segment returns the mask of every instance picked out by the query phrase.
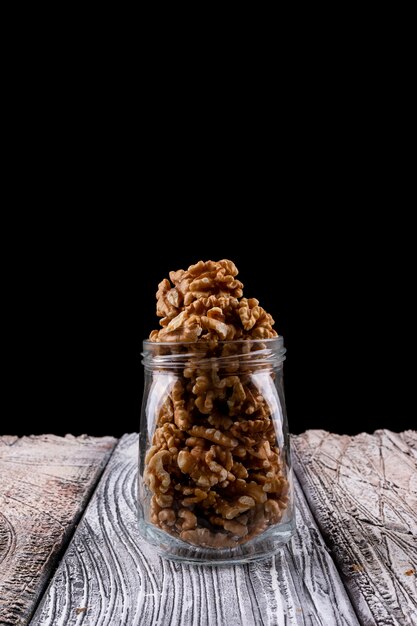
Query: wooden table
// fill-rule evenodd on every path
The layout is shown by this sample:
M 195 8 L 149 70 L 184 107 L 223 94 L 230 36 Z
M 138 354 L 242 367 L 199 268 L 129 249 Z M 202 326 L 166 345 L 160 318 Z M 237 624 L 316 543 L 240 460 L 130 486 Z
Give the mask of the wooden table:
M 296 479 L 297 532 L 290 544 L 274 557 L 248 565 L 217 567 L 183 565 L 160 559 L 138 535 L 135 506 L 138 447 L 137 434 L 127 434 L 118 441 L 112 438 L 39 436 L 35 437 L 0 437 L 0 625 L 62 626 L 253 625 L 320 625 L 324 626 L 417 625 L 417 431 L 398 433 L 384 431 L 348 437 L 315 430 L 291 438 Z

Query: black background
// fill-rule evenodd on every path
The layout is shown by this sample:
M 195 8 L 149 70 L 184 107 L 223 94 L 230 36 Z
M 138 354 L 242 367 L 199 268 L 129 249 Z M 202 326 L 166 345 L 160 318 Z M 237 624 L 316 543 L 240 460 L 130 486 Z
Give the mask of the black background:
M 411 305 L 413 298 L 413 238 L 411 225 L 402 219 L 384 221 L 380 216 L 366 220 L 359 214 L 300 209 L 289 202 L 285 208 L 266 208 L 267 202 L 249 204 L 247 214 L 241 207 L 213 201 L 202 209 L 160 208 L 150 202 L 146 210 L 151 227 L 145 228 L 140 212 L 130 212 L 130 219 L 107 215 L 88 220 L 81 215 L 55 225 L 48 218 L 43 233 L 37 217 L 37 240 L 32 239 L 27 223 L 26 239 L 19 238 L 18 249 L 11 262 L 18 271 L 19 281 L 13 280 L 13 295 L 9 303 L 13 325 L 8 333 L 12 346 L 4 385 L 13 398 L 1 429 L 4 434 L 68 433 L 116 436 L 138 430 L 143 379 L 140 353 L 142 340 L 159 324 L 155 311 L 155 292 L 159 281 L 172 269 L 184 268 L 199 260 L 230 258 L 237 264 L 247 297 L 257 297 L 274 319 L 287 348 L 284 377 L 290 431 L 297 433 L 309 428 L 321 428 L 348 434 L 387 427 L 397 431 L 416 427 L 410 341 L 414 332 Z M 292 227 L 284 216 L 292 218 Z
M 3 174 L 5 184 L 2 222 L 2 434 L 61 433 L 119 434 L 138 430 L 143 374 L 140 358 L 141 342 L 157 324 L 154 298 L 158 282 L 170 271 L 204 259 L 231 258 L 237 264 L 247 297 L 255 296 L 274 318 L 288 350 L 284 370 L 289 424 L 293 433 L 314 427 L 349 433 L 388 427 L 398 431 L 416 426 L 415 395 L 415 229 L 412 218 L 415 201 L 415 173 L 412 160 L 414 111 L 406 37 L 398 45 L 383 32 L 380 43 L 344 44 L 330 55 L 328 45 L 290 46 L 278 62 L 275 55 L 256 54 L 241 45 L 238 55 L 209 47 L 195 55 L 186 47 L 168 52 L 152 43 L 138 59 L 136 39 L 125 37 L 122 48 L 100 46 L 100 57 L 70 47 L 68 61 L 45 48 L 45 61 L 38 61 L 35 48 L 25 55 L 16 72 L 9 62 L 12 86 L 6 90 L 4 126 L 9 135 Z

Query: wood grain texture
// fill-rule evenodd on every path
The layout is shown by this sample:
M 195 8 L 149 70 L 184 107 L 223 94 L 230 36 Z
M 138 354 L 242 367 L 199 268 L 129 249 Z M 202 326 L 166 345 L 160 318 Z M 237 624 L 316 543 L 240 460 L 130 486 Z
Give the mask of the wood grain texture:
M 6 436 L 0 438 L 0 626 L 26 625 L 47 582 L 59 552 L 68 539 L 116 442 L 112 437 L 100 438 L 45 435 L 21 438 Z
M 291 544 L 274 557 L 248 565 L 214 567 L 179 564 L 162 559 L 156 555 L 154 549 L 141 539 L 138 533 L 136 502 L 138 435 L 127 435 L 119 443 L 66 553 L 32 621 L 30 626 L 198 626 L 206 625 L 221 626 L 257 625 L 274 626 L 358 626 L 357 620 L 333 562 L 321 537 L 300 489 L 297 483 L 298 531 Z
M 399 434 L 381 429 L 372 435 L 363 433 L 354 437 L 331 434 L 324 431 L 309 431 L 293 438 L 293 454 L 296 472 L 323 535 L 334 554 L 360 621 L 367 626 L 416 626 L 417 620 L 417 432 L 409 431 Z

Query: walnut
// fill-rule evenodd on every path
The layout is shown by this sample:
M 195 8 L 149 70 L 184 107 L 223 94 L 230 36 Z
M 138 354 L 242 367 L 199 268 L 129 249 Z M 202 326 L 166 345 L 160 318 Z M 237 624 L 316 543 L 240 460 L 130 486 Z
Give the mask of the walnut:
M 182 473 L 187 474 L 194 482 L 198 487 L 205 488 L 210 488 L 228 478 L 228 471 L 212 460 L 209 466 L 206 461 L 206 454 L 202 449 L 194 448 L 191 452 L 183 449 L 178 455 L 178 465 Z
M 189 267 L 187 271 L 181 270 L 174 272 L 170 272 L 169 276 L 176 289 L 184 298 L 184 304 L 189 304 L 195 299 L 213 294 L 221 294 L 230 295 L 238 298 L 242 296 L 242 283 L 235 278 L 238 272 L 236 267 L 231 261 L 225 260 L 217 262 L 209 261 L 205 262 L 201 261 L 198 263 Z
M 254 328 L 251 334 L 252 338 L 257 339 L 269 339 L 278 335 L 277 334 L 276 332 L 269 324 L 265 324 L 265 325 Z
M 224 340 L 228 338 L 229 332 L 229 326 L 222 321 L 204 316 L 201 316 L 201 324 L 204 329 L 209 330 L 213 330 L 220 340 Z M 229 333 L 232 334 L 233 330 Z
M 282 516 L 282 512 L 278 502 L 274 500 L 268 499 L 264 506 L 264 509 L 268 519 L 274 523 L 276 523 L 281 520 Z
M 188 437 L 185 442 L 187 447 L 193 448 L 200 449 L 204 450 L 206 445 L 206 441 L 204 438 L 200 437 L 192 436 L 193 437 Z
M 197 397 L 195 400 L 195 405 L 202 414 L 210 414 L 213 409 L 213 402 L 216 397 L 215 390 L 212 389 L 213 384 L 210 375 L 206 373 L 201 373 L 195 378 L 195 382 L 192 388 L 192 393 Z
M 281 508 L 281 509 L 285 509 L 288 505 L 289 500 L 289 496 L 287 495 L 281 495 L 278 501 Z
M 239 439 L 243 434 L 253 434 L 267 431 L 271 425 L 271 420 L 267 419 L 268 420 L 243 420 L 235 422 L 231 428 L 230 427 L 230 432 L 235 438 Z
M 254 391 L 247 386 L 245 388 L 246 399 L 245 406 L 245 413 L 251 415 L 258 411 L 266 405 L 265 400 L 264 402 L 263 396 L 258 393 L 255 395 Z M 264 414 L 268 414 L 268 410 L 266 410 Z
M 272 472 L 267 473 L 273 475 L 271 476 L 267 476 L 268 480 L 264 483 L 263 488 L 264 492 L 273 493 L 281 493 L 282 491 L 283 483 L 279 477 L 275 475 L 274 476 Z
M 160 317 L 173 318 L 178 314 L 181 303 L 180 295 L 176 289 L 171 289 L 171 283 L 166 279 L 165 279 L 159 283 L 158 290 L 156 295 L 157 299 L 157 315 Z
M 158 425 L 162 425 L 166 422 L 173 422 L 174 412 L 173 405 L 170 397 L 168 395 L 162 404 L 160 408 L 158 420 Z
M 242 496 L 231 502 L 224 500 L 220 500 L 216 506 L 215 511 L 223 517 L 229 520 L 234 518 L 255 506 L 255 501 L 252 497 L 248 496 Z
M 242 297 L 242 283 L 234 278 L 238 272 L 237 267 L 230 261 L 224 260 L 216 263 L 211 261 L 205 262 L 201 261 L 195 265 L 190 267 L 188 271 L 194 278 L 188 287 L 188 291 L 196 299 L 212 293 L 223 295 L 230 295 L 237 298 Z
M 234 476 L 238 479 L 244 479 L 248 477 L 248 472 L 244 465 L 242 463 L 238 462 L 235 461 L 232 466 L 231 471 Z
M 206 414 L 210 414 L 213 409 L 214 392 L 211 390 L 204 395 L 199 396 L 195 401 L 195 405 L 201 413 Z
M 157 336 L 152 336 L 157 338 L 152 340 L 170 342 L 195 342 L 201 334 L 202 328 L 198 317 L 194 315 L 190 316 L 186 311 L 183 311 L 169 321 L 168 325 L 167 325 L 159 331 Z
M 192 487 L 186 487 L 183 491 L 182 495 L 185 496 L 181 501 L 182 507 L 191 507 L 207 499 L 210 493 L 211 493 L 197 487 L 196 488 Z
M 189 451 L 185 450 L 181 450 L 178 455 L 177 463 L 182 472 L 186 474 L 190 474 L 196 466 L 198 461 Z
M 250 479 L 261 485 L 264 485 L 269 480 L 266 475 L 258 472 L 250 472 Z
M 185 542 L 193 544 L 197 546 L 205 547 L 220 548 L 235 547 L 236 543 L 234 539 L 229 537 L 225 534 L 212 532 L 207 528 L 198 528 L 194 530 L 190 530 L 181 532 L 180 536 Z
M 239 308 L 238 313 L 243 325 L 244 329 L 248 331 L 248 330 L 252 329 L 261 315 L 263 310 L 259 306 L 259 301 L 255 299 L 250 299 L 242 298 L 239 303 Z
M 233 458 L 229 449 L 224 450 L 220 445 L 212 445 L 205 455 L 205 462 L 211 471 L 219 475 L 219 482 L 223 482 L 227 480 L 230 482 L 235 480 L 235 476 L 230 471 L 233 465 Z
M 175 524 L 176 518 L 175 512 L 171 509 L 164 509 L 158 513 L 158 518 L 161 523 L 162 526 L 166 525 L 167 526 L 172 526 Z
M 181 524 L 181 529 L 184 531 L 195 529 L 197 525 L 197 518 L 194 513 L 193 513 L 188 509 L 183 508 L 179 510 L 178 515 L 179 518 L 183 519 L 182 526 Z
M 166 493 L 171 482 L 170 474 L 165 470 L 164 465 L 168 465 L 172 458 L 170 453 L 166 450 L 161 450 L 152 455 L 147 465 L 146 479 L 148 480 L 151 488 L 154 493 Z
M 222 429 L 223 431 L 228 430 L 233 423 L 233 420 L 228 417 L 218 413 L 212 413 L 207 419 L 208 423 L 217 429 Z
M 227 401 L 229 408 L 229 415 L 235 415 L 240 413 L 243 401 L 246 399 L 245 391 L 239 379 L 233 384 L 233 393 Z
M 179 378 L 175 383 L 172 389 L 172 397 L 174 412 L 174 420 L 177 426 L 182 430 L 186 430 L 191 427 L 192 423 L 192 419 L 189 410 L 185 407 L 184 392 L 184 386 Z
M 267 495 L 263 489 L 263 487 L 254 481 L 248 481 L 244 479 L 237 479 L 232 483 L 231 483 L 225 491 L 227 497 L 235 498 L 239 496 L 249 496 L 254 499 L 257 504 L 264 503 L 267 499 Z
M 239 300 L 228 296 L 223 296 L 219 297 L 212 295 L 207 297 L 203 297 L 197 300 L 194 300 L 184 308 L 190 316 L 194 314 L 200 317 L 204 316 L 213 319 L 224 322 L 234 323 L 235 327 L 239 320 L 238 314 Z
M 221 322 L 225 320 L 225 315 L 223 312 L 222 308 L 217 306 L 214 306 L 207 311 L 207 316 L 208 318 L 217 320 Z
M 232 468 L 234 463 L 231 451 L 227 448 L 225 448 L 219 445 L 211 445 L 210 449 L 206 455 L 206 462 L 208 463 L 216 459 L 220 462 L 221 466 L 225 468 L 228 473 Z
M 275 323 L 271 315 L 266 312 L 259 304 L 258 300 L 242 298 L 239 303 L 239 308 L 238 312 L 242 325 L 246 331 L 250 332 L 251 337 L 258 339 L 270 338 L 277 335 L 276 331 L 271 328 Z
M 194 425 L 188 432 L 190 435 L 203 438 L 225 447 L 232 448 L 237 447 L 239 442 L 236 439 L 232 438 L 225 434 L 220 431 L 213 428 L 205 428 L 204 426 L 200 426 Z
M 194 395 L 200 396 L 204 394 L 209 390 L 211 386 L 211 382 L 209 376 L 207 375 L 201 375 L 196 377 L 194 387 L 193 385 L 192 391 Z
M 248 529 L 246 524 L 243 524 L 235 520 L 225 520 L 224 518 L 216 516 L 210 516 L 210 522 L 215 525 L 222 526 L 226 530 L 230 532 L 233 536 L 244 537 L 249 533 Z
M 162 508 L 158 503 L 155 495 L 154 495 L 151 500 L 150 509 L 150 518 L 153 524 L 160 526 L 160 521 L 158 517 L 159 512 L 163 509 Z
M 148 450 L 145 457 L 145 466 L 149 466 L 149 464 L 154 455 L 160 450 L 160 446 L 158 445 L 152 445 Z M 159 436 L 159 428 L 155 433 L 154 437 L 158 434 Z
M 238 445 L 237 447 L 233 449 L 233 456 L 240 458 L 244 458 L 247 456 L 247 452 L 246 447 L 242 445 Z
M 248 453 L 253 457 L 258 458 L 262 460 L 268 461 L 271 455 L 271 451 L 270 446 L 268 441 L 262 441 L 253 448 L 248 449 Z M 269 467 L 269 464 L 263 464 L 263 467 Z
M 185 272 L 184 270 L 179 270 L 175 272 L 172 270 L 169 274 L 170 279 L 177 289 L 179 293 L 183 296 L 188 292 L 188 288 L 191 281 L 192 281 L 192 277 L 189 272 Z
M 182 431 L 176 427 L 174 423 L 164 423 L 161 427 L 156 429 L 152 441 L 153 445 L 149 452 L 152 450 L 167 450 L 171 453 L 172 461 L 175 461 L 180 447 L 182 447 L 182 443 L 185 437 Z
M 156 502 L 162 510 L 162 508 L 168 508 L 172 506 L 173 502 L 173 497 L 172 495 L 164 494 L 158 494 L 154 496 Z
M 144 479 L 150 493 L 150 521 L 161 529 L 190 544 L 208 548 L 233 548 L 259 534 L 280 521 L 289 500 L 289 484 L 285 466 L 281 459 L 272 413 L 275 409 L 269 398 L 274 372 L 262 360 L 267 344 L 261 340 L 276 336 L 273 319 L 260 305 L 257 299 L 243 297 L 243 284 L 236 278 L 238 271 L 232 260 L 201 261 L 185 270 L 174 271 L 157 285 L 157 314 L 160 319 L 160 329 L 151 332 L 149 339 L 159 345 L 156 355 L 186 355 L 186 362 L 172 370 L 172 381 L 167 386 L 164 378 L 165 395 L 149 418 L 154 427 L 145 459 Z M 192 349 L 183 348 L 186 343 L 192 343 Z

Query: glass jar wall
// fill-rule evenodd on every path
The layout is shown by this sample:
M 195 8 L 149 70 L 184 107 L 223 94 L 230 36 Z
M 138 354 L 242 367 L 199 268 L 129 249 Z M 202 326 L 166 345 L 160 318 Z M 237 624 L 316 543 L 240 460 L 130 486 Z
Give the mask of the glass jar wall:
M 293 492 L 288 431 L 283 386 L 283 365 L 285 350 L 281 336 L 272 339 L 231 341 L 227 342 L 163 343 L 144 342 L 145 381 L 140 430 L 138 507 L 140 532 L 162 555 L 172 559 L 211 564 L 245 562 L 270 555 L 291 538 L 294 528 Z

